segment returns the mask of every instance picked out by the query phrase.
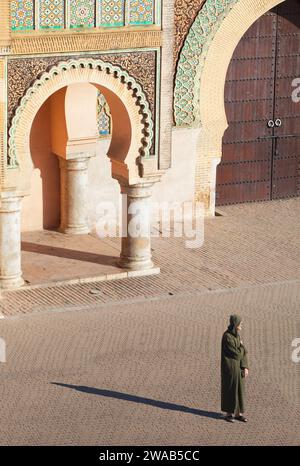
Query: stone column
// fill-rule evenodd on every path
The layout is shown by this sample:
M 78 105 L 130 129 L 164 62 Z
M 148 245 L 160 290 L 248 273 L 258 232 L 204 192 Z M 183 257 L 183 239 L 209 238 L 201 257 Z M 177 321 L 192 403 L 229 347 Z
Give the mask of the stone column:
M 150 218 L 150 204 L 151 190 L 153 183 L 146 183 L 139 185 L 127 186 L 121 185 L 121 190 L 123 201 L 123 227 L 122 248 L 120 258 L 120 267 L 132 270 L 146 270 L 153 267 L 153 263 L 151 259 Z
M 88 234 L 90 230 L 88 219 L 88 164 L 90 157 L 85 155 L 74 159 L 70 159 L 66 160 L 59 157 L 61 177 L 61 222 L 59 230 L 65 233 L 76 234 Z
M 1 197 L 0 214 L 0 287 L 3 289 L 7 289 L 16 288 L 22 285 L 24 281 L 22 277 L 21 264 L 21 234 L 20 223 L 21 203 L 22 197 L 17 196 L 15 197 Z

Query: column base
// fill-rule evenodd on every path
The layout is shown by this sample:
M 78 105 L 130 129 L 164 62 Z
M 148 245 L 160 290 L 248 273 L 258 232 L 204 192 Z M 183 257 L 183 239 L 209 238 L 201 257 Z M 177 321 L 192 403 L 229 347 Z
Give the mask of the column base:
M 90 229 L 89 227 L 85 226 L 81 226 L 77 227 L 59 227 L 57 230 L 58 232 L 66 234 L 75 235 L 82 235 L 89 234 L 91 230 Z
M 17 276 L 9 277 L 0 277 L 0 289 L 5 290 L 7 290 L 19 288 L 24 285 L 25 282 L 22 276 L 18 275 Z
M 154 268 L 154 264 L 151 259 L 139 259 L 128 257 L 122 257 L 122 255 L 118 263 L 118 265 L 122 268 L 123 268 L 135 271 L 150 270 L 148 269 Z

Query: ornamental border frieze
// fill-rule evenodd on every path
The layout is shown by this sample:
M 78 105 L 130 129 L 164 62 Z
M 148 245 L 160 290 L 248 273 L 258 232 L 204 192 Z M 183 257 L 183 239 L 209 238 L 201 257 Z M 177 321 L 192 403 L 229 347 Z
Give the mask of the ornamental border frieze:
M 117 66 L 99 59 L 76 59 L 74 58 L 67 61 L 62 61 L 56 66 L 52 66 L 48 71 L 43 73 L 27 90 L 20 102 L 12 121 L 9 131 L 9 166 L 14 167 L 18 166 L 15 138 L 20 119 L 30 99 L 42 89 L 51 79 L 70 71 L 83 69 L 104 71 L 118 79 L 124 85 L 128 86 L 132 91 L 132 95 L 140 109 L 140 113 L 142 116 L 142 123 L 144 127 L 143 134 L 145 135 L 141 141 L 140 151 L 140 155 L 146 157 L 150 156 L 150 149 L 152 145 L 154 135 L 153 128 L 153 120 L 149 104 L 141 86 L 137 81 L 124 70 Z
M 223 21 L 233 7 L 239 0 L 206 0 L 206 1 L 191 27 L 180 54 L 175 79 L 174 102 L 174 115 L 176 126 L 192 126 L 200 122 L 199 107 L 199 96 L 201 80 L 201 76 L 205 60 L 210 44 Z
M 21 99 L 35 80 L 39 78 L 41 74 L 46 72 L 52 67 L 58 65 L 61 61 L 86 59 L 87 57 L 78 55 L 74 56 L 66 55 L 68 56 L 51 56 L 45 57 L 41 56 L 28 58 L 9 58 L 8 63 L 7 79 L 8 87 L 8 126 L 10 126 L 13 117 Z M 96 60 L 101 60 L 121 68 L 136 80 L 136 81 L 142 88 L 146 96 L 150 106 L 150 110 L 153 117 L 153 124 L 155 125 L 154 119 L 156 104 L 156 80 L 157 66 L 156 51 L 143 51 L 139 52 L 127 52 L 111 54 L 90 54 L 88 58 Z M 151 155 L 153 155 L 155 149 L 155 143 L 151 148 Z M 143 72 L 147 68 L 147 73 Z
M 118 50 L 132 48 L 154 48 L 162 46 L 162 30 L 144 30 L 142 31 L 133 31 L 93 32 L 82 32 L 75 34 L 68 31 L 54 34 L 49 32 L 34 34 L 36 33 L 22 34 L 16 33 L 12 35 L 11 50 L 11 54 L 20 55 L 75 52 Z
M 149 102 L 152 114 L 154 115 L 156 94 L 156 67 L 157 63 L 156 56 L 156 51 L 141 51 L 139 52 L 110 53 L 108 54 L 98 53 L 87 55 L 42 56 L 26 58 L 8 58 L 8 65 L 7 77 L 8 89 L 8 122 L 10 122 L 13 114 L 17 107 L 20 100 L 30 85 L 43 73 L 49 70 L 49 68 L 57 64 L 62 61 L 88 59 L 101 60 L 120 67 L 130 75 L 133 76 L 142 87 L 146 95 Z M 143 72 L 146 68 L 147 73 Z
M 190 0 L 175 0 L 174 11 L 175 9 L 175 29 L 174 52 L 174 69 L 177 63 L 179 54 L 189 30 L 198 13 L 200 9 L 203 5 L 206 0 L 195 0 L 191 2 Z

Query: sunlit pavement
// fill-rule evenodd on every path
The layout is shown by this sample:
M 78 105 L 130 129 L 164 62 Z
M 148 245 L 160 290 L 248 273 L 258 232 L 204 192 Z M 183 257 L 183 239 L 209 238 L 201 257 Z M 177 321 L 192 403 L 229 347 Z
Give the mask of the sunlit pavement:
M 0 336 L 6 345 L 6 363 L 0 363 L 1 423 L 1 444 L 49 445 L 171 445 L 226 444 L 287 445 L 300 443 L 300 365 L 292 361 L 292 341 L 300 335 L 299 200 L 282 203 L 285 214 L 266 204 L 256 207 L 256 215 L 247 215 L 238 207 L 224 209 L 225 215 L 208 222 L 206 241 L 202 250 L 189 250 L 183 262 L 184 250 L 170 240 L 156 240 L 155 254 L 160 251 L 161 276 L 63 287 L 56 294 L 55 287 L 9 293 L 2 298 L 1 305 L 5 317 L 0 322 Z M 248 423 L 227 424 L 220 416 L 220 340 L 231 312 L 239 312 L 244 318 L 243 340 L 249 351 L 250 375 L 247 381 Z M 220 236 L 222 232 L 226 249 L 222 252 Z M 218 232 L 211 234 L 213 220 Z

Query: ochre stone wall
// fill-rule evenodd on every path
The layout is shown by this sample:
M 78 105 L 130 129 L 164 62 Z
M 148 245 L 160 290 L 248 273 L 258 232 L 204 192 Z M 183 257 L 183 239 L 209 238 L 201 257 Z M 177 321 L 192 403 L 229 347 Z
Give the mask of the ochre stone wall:
M 10 26 L 10 0 L 1 0 L 0 24 L 0 52 L 9 46 L 10 40 L 11 31 Z
M 7 99 L 5 87 L 6 81 L 5 82 L 6 66 L 6 60 L 4 55 L 1 58 L 1 54 L 6 54 L 9 50 L 11 33 L 10 28 L 10 0 L 1 0 L 0 28 L 0 186 L 3 185 L 5 165 L 4 161 L 5 155 L 5 134 L 6 130 L 5 113 L 6 103 Z
M 6 130 L 5 119 L 6 92 L 5 89 L 5 60 L 0 60 L 0 183 L 2 185 L 4 177 L 4 158 L 5 154 L 4 149 L 4 135 Z
M 173 123 L 173 55 L 174 33 L 174 0 L 162 0 L 163 38 L 163 46 L 161 50 L 161 68 L 160 91 L 160 139 L 159 162 L 159 168 L 166 171 L 171 165 L 171 134 Z

